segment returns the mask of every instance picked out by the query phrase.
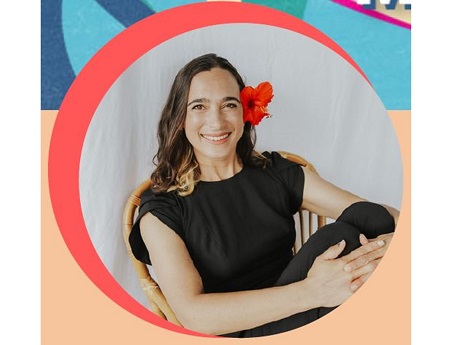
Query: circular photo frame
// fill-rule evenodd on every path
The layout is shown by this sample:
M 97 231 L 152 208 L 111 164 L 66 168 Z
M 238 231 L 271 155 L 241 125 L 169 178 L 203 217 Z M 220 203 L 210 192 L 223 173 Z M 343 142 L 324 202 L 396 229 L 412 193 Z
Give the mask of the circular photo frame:
M 182 6 L 153 15 L 128 28 L 105 45 L 85 66 L 70 87 L 58 113 L 51 140 L 49 156 L 49 184 L 51 200 L 57 223 L 68 248 L 84 272 L 102 292 L 129 312 L 151 323 L 170 330 L 187 334 L 198 334 L 172 324 L 150 313 L 125 249 L 122 236 L 121 219 L 124 205 L 131 191 L 150 175 L 155 144 L 156 123 L 175 74 L 186 62 L 199 55 L 210 52 L 226 57 L 239 69 L 248 84 L 255 85 L 266 79 L 273 84 L 275 97 L 270 107 L 272 118 L 265 120 L 257 129 L 258 138 L 256 150 L 290 151 L 308 158 L 326 179 L 365 198 L 399 208 L 402 196 L 402 164 L 397 138 L 385 108 L 362 71 L 346 52 L 328 37 L 310 25 L 289 15 L 266 7 L 243 3 L 217 2 Z

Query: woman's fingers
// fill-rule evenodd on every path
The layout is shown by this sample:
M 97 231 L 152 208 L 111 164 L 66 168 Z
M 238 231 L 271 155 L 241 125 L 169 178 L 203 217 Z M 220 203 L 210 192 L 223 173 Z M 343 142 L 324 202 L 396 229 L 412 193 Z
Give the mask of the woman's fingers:
M 374 272 L 381 260 L 382 259 L 376 259 L 361 267 L 355 270 L 351 273 L 352 276 L 352 280 L 355 280 L 360 278 L 360 277 L 369 276 Z M 365 278 L 367 281 L 367 277 Z
M 369 243 L 369 241 L 364 234 L 360 234 L 359 236 L 359 240 L 361 244 L 361 245 L 365 245 L 365 244 Z
M 381 259 L 378 259 L 373 261 L 366 265 L 353 272 L 352 277 L 353 277 L 353 281 L 350 285 L 350 289 L 354 292 L 358 290 L 367 280 L 370 276 L 375 270 L 379 263 L 380 263 Z
M 324 260 L 331 260 L 337 258 L 344 249 L 345 247 L 345 240 L 343 240 L 338 243 L 337 244 L 330 247 L 322 254 L 318 256 L 320 258 Z
M 393 233 L 381 235 L 374 239 L 366 240 L 360 236 L 361 244 L 367 240 L 367 243 L 363 244 L 360 248 L 356 249 L 346 256 L 342 257 L 346 260 L 344 268 L 347 272 L 351 272 L 367 264 L 372 261 L 382 258 L 388 248 L 393 236 Z
M 370 262 L 382 257 L 385 251 L 381 250 L 385 245 L 385 241 L 381 240 L 377 240 L 363 245 L 342 258 L 346 263 L 344 267 L 344 271 L 351 272 L 357 270 L 357 269 L 366 265 Z

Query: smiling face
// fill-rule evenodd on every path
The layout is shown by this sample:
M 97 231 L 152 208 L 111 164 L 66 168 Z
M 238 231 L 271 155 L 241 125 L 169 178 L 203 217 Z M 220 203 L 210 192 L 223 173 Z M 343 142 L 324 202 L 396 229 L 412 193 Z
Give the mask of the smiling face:
M 243 110 L 240 100 L 240 89 L 236 80 L 232 74 L 226 70 L 218 68 L 196 74 L 191 81 L 187 104 L 185 123 L 185 133 L 188 140 L 193 147 L 196 159 L 200 164 L 217 160 L 232 162 L 237 161 L 236 148 L 237 144 L 243 133 Z

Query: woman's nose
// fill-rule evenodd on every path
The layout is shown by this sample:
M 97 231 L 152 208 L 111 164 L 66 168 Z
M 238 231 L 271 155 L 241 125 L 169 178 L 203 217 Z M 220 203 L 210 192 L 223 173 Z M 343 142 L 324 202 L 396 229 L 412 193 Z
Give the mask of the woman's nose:
M 219 108 L 211 108 L 208 115 L 208 124 L 212 127 L 214 128 L 215 127 L 219 128 L 222 125 L 224 118 L 223 114 Z

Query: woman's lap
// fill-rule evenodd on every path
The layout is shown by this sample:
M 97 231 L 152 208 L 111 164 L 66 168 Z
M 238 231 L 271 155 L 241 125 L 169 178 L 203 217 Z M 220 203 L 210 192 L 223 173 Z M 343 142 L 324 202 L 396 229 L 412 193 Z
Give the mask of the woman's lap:
M 325 226 L 313 234 L 292 259 L 279 278 L 275 286 L 282 286 L 299 281 L 305 278 L 315 259 L 331 246 L 335 245 L 343 239 L 347 242 L 343 253 L 348 253 L 359 247 L 359 230 L 346 223 L 336 222 Z M 288 331 L 300 327 L 316 320 L 335 308 L 317 308 L 304 312 L 242 332 L 241 337 L 256 337 L 276 334 Z
M 336 244 L 342 240 L 345 240 L 346 244 L 345 248 L 339 257 L 347 254 L 361 246 L 358 236 L 362 233 L 368 238 L 374 238 L 382 234 L 394 232 L 394 220 L 382 206 L 366 202 L 360 202 L 352 205 L 343 212 L 336 222 L 328 224 L 315 232 L 307 241 L 289 263 L 276 282 L 275 286 L 281 286 L 299 281 L 305 278 L 315 259 L 330 247 Z M 226 336 L 241 337 L 254 337 L 272 335 L 288 331 L 303 326 L 320 318 L 336 308 L 321 307 L 296 314 L 286 318 L 263 325 L 252 329 L 239 332 Z

